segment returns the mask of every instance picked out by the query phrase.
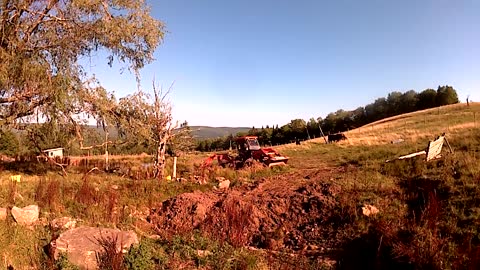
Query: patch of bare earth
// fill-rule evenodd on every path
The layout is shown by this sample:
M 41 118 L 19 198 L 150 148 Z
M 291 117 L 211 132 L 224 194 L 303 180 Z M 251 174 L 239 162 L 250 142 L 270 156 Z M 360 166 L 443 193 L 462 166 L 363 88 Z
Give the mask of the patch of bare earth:
M 150 215 L 148 220 L 155 228 L 158 234 L 167 238 L 177 234 L 183 234 L 197 230 L 209 237 L 221 241 L 226 241 L 234 246 L 243 246 L 270 251 L 324 253 L 336 246 L 334 223 L 339 220 L 335 215 L 340 187 L 327 180 L 335 176 L 335 171 L 323 169 L 315 171 L 310 170 L 302 173 L 292 173 L 260 180 L 223 192 L 213 191 L 205 193 L 199 192 L 183 194 L 165 201 L 155 210 Z

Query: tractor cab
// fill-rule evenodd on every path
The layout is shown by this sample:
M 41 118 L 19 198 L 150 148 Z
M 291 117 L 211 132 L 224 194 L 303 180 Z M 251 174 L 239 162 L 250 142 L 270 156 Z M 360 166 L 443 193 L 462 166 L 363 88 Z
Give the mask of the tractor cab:
M 255 160 L 264 164 L 270 167 L 277 165 L 285 165 L 289 158 L 280 154 L 272 148 L 261 148 L 257 136 L 242 136 L 235 139 L 236 146 L 238 151 L 238 155 L 235 159 L 236 167 L 242 167 L 246 164 L 250 164 Z
M 260 144 L 259 146 L 258 140 L 256 136 L 243 136 L 245 137 L 240 137 L 236 139 L 237 148 L 240 152 L 251 151 L 257 151 L 261 149 Z

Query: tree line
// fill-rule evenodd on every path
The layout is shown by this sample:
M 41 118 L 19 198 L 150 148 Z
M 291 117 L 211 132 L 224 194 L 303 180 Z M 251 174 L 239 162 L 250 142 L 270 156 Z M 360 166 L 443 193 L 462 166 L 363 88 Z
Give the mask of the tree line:
M 275 145 L 289 143 L 299 140 L 305 140 L 321 136 L 321 130 L 326 135 L 351 130 L 362 126 L 385 118 L 416 111 L 431 108 L 458 103 L 459 101 L 457 92 L 452 86 L 446 85 L 444 86 L 438 86 L 437 90 L 431 89 L 426 89 L 419 93 L 413 90 L 404 92 L 394 91 L 388 94 L 386 97 L 378 98 L 372 103 L 349 111 L 341 109 L 330 113 L 325 117 L 312 118 L 307 121 L 300 119 L 296 119 L 292 120 L 287 124 L 280 127 L 277 125 L 258 128 L 253 127 L 246 133 L 239 133 L 221 138 L 202 140 L 197 142 L 196 150 L 201 151 L 227 150 L 234 144 L 234 138 L 238 136 L 249 135 L 253 135 L 258 136 L 260 144 L 265 145 Z

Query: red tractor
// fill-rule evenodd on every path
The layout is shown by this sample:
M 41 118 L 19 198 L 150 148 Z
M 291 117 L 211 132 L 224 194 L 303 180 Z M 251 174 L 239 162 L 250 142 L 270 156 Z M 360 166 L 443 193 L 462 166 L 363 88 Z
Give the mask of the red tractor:
M 208 166 L 212 164 L 213 160 L 217 159 L 218 164 L 223 167 L 229 166 L 237 169 L 253 163 L 254 160 L 258 161 L 267 166 L 270 167 L 278 165 L 285 165 L 288 161 L 289 158 L 280 154 L 272 148 L 261 148 L 258 142 L 257 136 L 243 136 L 235 139 L 235 141 L 237 146 L 238 156 L 233 156 L 227 153 L 218 153 L 211 156 L 204 162 L 203 166 Z

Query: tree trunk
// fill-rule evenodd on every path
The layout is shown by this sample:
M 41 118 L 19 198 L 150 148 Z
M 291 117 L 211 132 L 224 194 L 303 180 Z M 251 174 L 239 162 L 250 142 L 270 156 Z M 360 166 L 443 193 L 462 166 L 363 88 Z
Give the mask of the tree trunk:
M 160 143 L 157 148 L 156 158 L 155 163 L 155 178 L 157 178 L 161 181 L 164 177 L 165 163 L 165 149 L 166 151 L 165 145 L 164 143 Z

